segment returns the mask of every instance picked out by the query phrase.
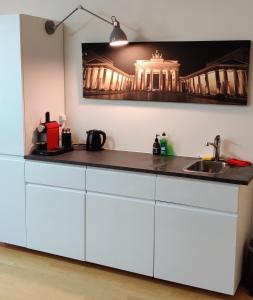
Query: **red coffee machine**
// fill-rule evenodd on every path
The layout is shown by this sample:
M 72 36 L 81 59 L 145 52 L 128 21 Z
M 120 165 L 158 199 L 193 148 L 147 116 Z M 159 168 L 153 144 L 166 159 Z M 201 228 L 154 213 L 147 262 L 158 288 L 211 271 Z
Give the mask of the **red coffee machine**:
M 36 130 L 37 136 L 36 148 L 33 150 L 33 154 L 46 155 L 55 155 L 66 152 L 70 151 L 72 149 L 67 149 L 59 146 L 59 134 L 60 126 L 58 122 L 54 121 L 50 121 L 50 113 L 46 111 L 45 118 L 45 122 L 40 124 L 37 128 Z

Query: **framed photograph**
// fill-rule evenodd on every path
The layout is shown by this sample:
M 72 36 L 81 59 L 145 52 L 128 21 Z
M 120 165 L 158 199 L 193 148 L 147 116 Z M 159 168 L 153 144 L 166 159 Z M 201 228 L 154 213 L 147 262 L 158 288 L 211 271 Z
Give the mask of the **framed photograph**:
M 83 97 L 87 99 L 144 101 L 167 102 L 177 102 L 211 104 L 247 105 L 249 61 L 250 51 L 250 41 L 195 41 L 193 42 L 135 42 L 123 47 L 112 47 L 107 43 L 82 43 L 83 71 Z

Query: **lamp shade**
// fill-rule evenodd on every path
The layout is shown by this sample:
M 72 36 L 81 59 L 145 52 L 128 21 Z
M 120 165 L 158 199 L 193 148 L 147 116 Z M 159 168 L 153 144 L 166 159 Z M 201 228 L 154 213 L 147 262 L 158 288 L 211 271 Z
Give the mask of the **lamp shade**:
M 120 26 L 119 22 L 115 22 L 113 26 L 113 30 L 110 36 L 109 42 L 111 46 L 122 46 L 128 44 L 128 40 L 126 35 L 120 27 Z

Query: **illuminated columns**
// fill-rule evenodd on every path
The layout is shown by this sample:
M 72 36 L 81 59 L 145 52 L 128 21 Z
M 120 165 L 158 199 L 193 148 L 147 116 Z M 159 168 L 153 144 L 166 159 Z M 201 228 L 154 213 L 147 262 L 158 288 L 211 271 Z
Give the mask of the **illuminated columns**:
M 106 74 L 104 86 L 103 88 L 108 91 L 110 89 L 110 85 L 111 81 L 112 71 L 111 69 L 107 69 L 106 72 Z
M 228 79 L 227 70 L 224 69 L 223 71 L 224 81 L 224 93 L 227 94 L 229 93 L 229 86 Z
M 121 91 L 125 89 L 124 88 L 125 76 L 122 76 L 120 87 L 120 89 Z
M 129 83 L 130 79 L 128 78 L 126 78 L 125 87 L 125 88 L 128 92 L 129 88 Z
M 139 76 L 139 72 L 137 69 L 136 75 L 135 82 L 136 80 L 135 85 L 135 90 L 138 90 L 138 86 Z
M 237 70 L 234 70 L 233 74 L 234 72 L 234 80 L 235 90 L 235 94 L 238 95 L 239 93 L 239 80 Z
M 97 88 L 97 90 L 101 90 L 103 86 L 103 80 L 104 72 L 104 68 L 102 67 L 100 67 L 98 73 Z
M 171 82 L 172 80 L 172 91 L 175 92 L 176 88 L 176 76 L 175 71 L 174 69 L 171 73 L 172 77 L 171 75 L 172 79 Z
M 91 84 L 91 76 L 92 68 L 90 67 L 88 68 L 87 69 L 87 74 L 85 80 L 85 88 L 88 89 L 90 88 Z
M 198 93 L 201 94 L 202 92 L 202 90 L 200 77 L 198 74 L 198 87 L 199 85 Z
M 159 90 L 162 91 L 163 89 L 163 72 L 164 71 L 160 70 L 159 77 Z
M 129 78 L 125 77 L 124 78 L 123 90 L 127 90 L 127 83 L 128 79 Z
M 95 74 L 96 78 L 94 82 L 94 86 L 93 84 L 94 88 L 94 89 L 98 89 L 99 83 L 100 68 L 99 66 L 97 69 L 96 67 L 96 76 Z
M 135 71 L 135 77 L 134 86 L 134 90 L 137 90 L 138 78 L 138 70 L 136 66 Z
M 175 80 L 176 92 L 178 92 L 179 88 L 179 72 L 177 68 L 175 71 Z
M 147 71 L 145 68 L 144 73 L 144 83 L 143 90 L 147 90 Z
M 142 83 L 141 90 L 144 91 L 145 89 L 146 75 L 146 71 L 147 70 L 143 69 L 142 74 Z
M 118 90 L 121 91 L 122 90 L 123 76 L 122 74 L 119 75 L 119 79 Z
M 105 89 L 106 79 L 107 73 L 107 69 L 105 68 L 103 68 L 103 73 L 101 77 L 102 78 L 101 85 L 101 89 L 104 90 Z
M 87 84 L 87 78 L 88 72 L 88 68 L 85 68 L 83 71 L 83 88 L 85 88 Z
M 234 71 L 233 69 L 229 69 L 227 70 L 228 86 L 228 94 L 234 96 L 236 93 L 235 84 Z
M 91 84 L 90 89 L 94 89 L 94 84 L 96 83 L 96 79 L 95 79 L 97 68 L 92 67 L 91 78 Z
M 85 88 L 89 89 L 90 88 L 91 76 L 91 69 L 89 66 L 86 79 L 86 83 Z
M 165 75 L 165 90 L 168 91 L 169 89 L 169 70 L 166 70 Z
M 150 77 L 150 90 L 153 91 L 153 70 L 151 70 Z
M 209 84 L 208 75 L 209 74 L 205 73 L 206 88 L 206 94 L 210 94 L 210 89 Z
M 172 75 L 173 77 L 172 73 L 173 75 L 172 71 L 169 71 L 168 75 L 169 83 L 169 90 L 171 93 L 172 89 Z
M 141 86 L 141 72 L 139 69 L 138 74 L 137 86 L 137 90 L 140 90 Z
M 140 90 L 141 88 L 141 84 L 142 74 L 142 70 L 139 70 L 138 73 L 138 79 L 137 90 Z
M 116 76 L 115 79 L 116 77 L 115 82 L 115 86 L 114 90 L 118 90 L 119 82 L 119 76 L 120 76 L 118 72 Z
M 238 91 L 240 96 L 242 96 L 246 95 L 247 92 L 246 88 L 247 86 L 246 82 L 246 78 L 244 74 L 244 71 L 243 70 L 239 70 L 237 71 L 238 75 L 239 88 Z
M 141 74 L 140 87 L 141 92 L 144 88 L 144 70 L 142 70 Z
M 111 75 L 109 87 L 109 90 L 112 90 L 113 80 L 114 76 L 114 72 L 112 70 Z
M 221 84 L 220 75 L 218 70 L 215 70 L 216 85 L 216 90 L 217 88 L 216 93 L 217 94 L 221 94 Z
M 97 69 L 97 73 L 96 82 L 95 89 L 98 90 L 99 89 L 100 79 L 100 75 L 101 69 L 99 66 Z

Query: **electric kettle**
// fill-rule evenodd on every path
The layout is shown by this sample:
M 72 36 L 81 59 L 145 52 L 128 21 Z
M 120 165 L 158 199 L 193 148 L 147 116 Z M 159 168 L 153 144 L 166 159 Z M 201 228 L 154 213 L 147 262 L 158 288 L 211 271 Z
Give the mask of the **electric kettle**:
M 101 131 L 102 130 L 97 130 L 93 129 L 86 132 L 87 133 L 86 148 L 87 151 L 101 151 L 103 146 L 104 145 L 106 140 L 106 136 L 105 132 Z

